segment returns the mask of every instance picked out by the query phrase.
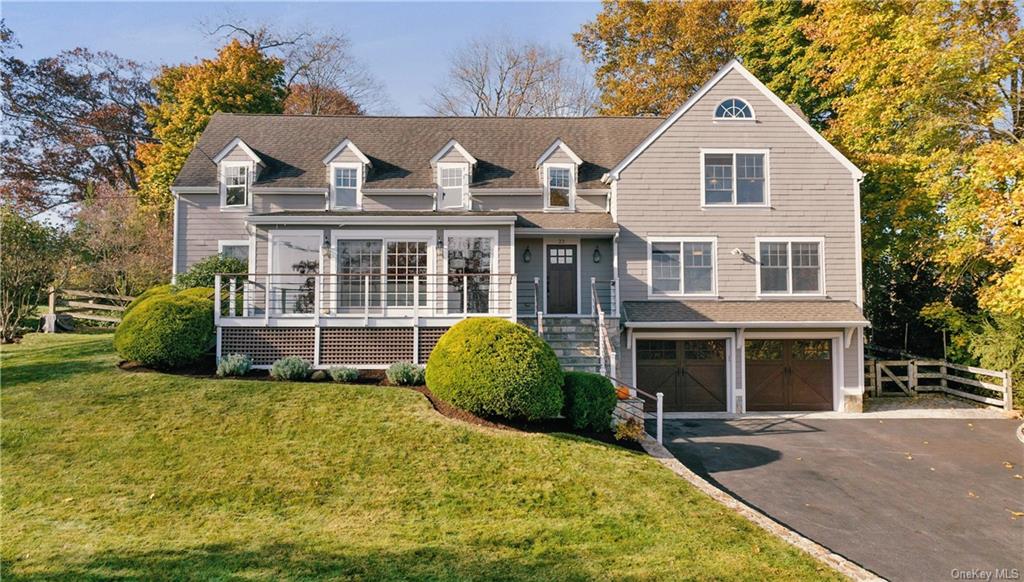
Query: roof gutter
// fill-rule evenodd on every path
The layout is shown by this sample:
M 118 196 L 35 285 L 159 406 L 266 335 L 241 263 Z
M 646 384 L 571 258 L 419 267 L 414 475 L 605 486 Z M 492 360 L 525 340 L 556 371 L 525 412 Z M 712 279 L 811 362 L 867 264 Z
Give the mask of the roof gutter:
M 382 215 L 366 216 L 346 216 L 324 215 L 322 216 L 251 216 L 246 219 L 246 224 L 259 225 L 330 225 L 334 226 L 353 225 L 435 225 L 442 226 L 454 224 L 491 225 L 513 225 L 517 217 L 513 215 L 487 216 L 468 216 L 434 215 L 411 216 L 407 215 L 393 216 Z
M 596 235 L 605 236 L 612 236 L 618 234 L 619 230 L 617 228 L 573 229 L 553 229 L 533 227 L 516 227 L 515 234 L 530 235 L 572 236 L 592 236 Z
M 745 328 L 749 329 L 768 328 L 821 328 L 854 327 L 870 327 L 870 323 L 864 320 L 859 321 L 793 321 L 789 322 L 771 321 L 760 322 L 754 321 L 741 321 L 677 322 L 660 321 L 656 322 L 625 322 L 624 326 L 628 328 L 657 328 L 661 329 L 696 328 Z

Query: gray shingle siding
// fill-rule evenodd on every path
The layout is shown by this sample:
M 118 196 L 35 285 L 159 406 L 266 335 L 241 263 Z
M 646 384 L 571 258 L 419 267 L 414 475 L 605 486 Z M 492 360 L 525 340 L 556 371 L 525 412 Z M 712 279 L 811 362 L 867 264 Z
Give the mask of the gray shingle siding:
M 824 237 L 825 289 L 829 298 L 856 300 L 857 288 L 855 197 L 854 178 L 846 168 L 735 70 L 725 77 L 621 173 L 617 188 L 617 221 L 620 225 L 620 277 L 623 300 L 647 299 L 647 239 L 657 236 L 717 236 L 718 295 L 724 299 L 756 299 L 756 266 L 729 252 L 736 247 L 755 257 L 755 237 Z M 701 208 L 700 148 L 768 149 L 770 208 Z M 712 121 L 714 108 L 723 98 L 742 97 L 755 109 L 756 121 Z

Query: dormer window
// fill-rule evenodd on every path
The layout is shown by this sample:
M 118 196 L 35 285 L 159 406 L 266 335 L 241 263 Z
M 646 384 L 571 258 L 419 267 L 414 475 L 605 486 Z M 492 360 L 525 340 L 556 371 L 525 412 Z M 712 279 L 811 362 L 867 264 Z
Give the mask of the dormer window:
M 545 167 L 546 173 L 545 202 L 545 209 L 570 210 L 574 207 L 573 192 L 573 168 L 569 166 L 560 166 L 550 165 Z
M 440 187 L 439 192 L 440 198 L 437 205 L 439 210 L 450 209 L 465 209 L 465 203 L 469 169 L 467 164 L 455 163 L 440 163 L 438 167 L 438 183 Z
M 225 208 L 245 208 L 249 206 L 250 162 L 222 162 L 221 206 Z
M 717 107 L 714 114 L 714 118 L 718 120 L 753 119 L 754 117 L 753 111 L 747 102 L 738 98 L 730 98 L 721 102 Z
M 332 164 L 331 201 L 332 207 L 336 209 L 358 209 L 361 205 L 360 187 L 362 166 L 358 164 Z

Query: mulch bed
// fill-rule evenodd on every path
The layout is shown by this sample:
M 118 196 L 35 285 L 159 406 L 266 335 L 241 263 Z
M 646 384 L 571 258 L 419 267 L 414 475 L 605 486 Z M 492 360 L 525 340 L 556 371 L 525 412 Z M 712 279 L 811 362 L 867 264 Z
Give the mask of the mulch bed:
M 562 433 L 574 435 L 639 452 L 643 452 L 641 445 L 633 441 L 617 441 L 611 431 L 599 432 L 574 429 L 569 420 L 564 418 L 549 419 L 532 422 L 480 417 L 466 411 L 454 407 L 434 396 L 426 386 L 407 387 L 423 394 L 429 401 L 437 412 L 447 417 L 483 427 L 529 433 Z M 215 375 L 216 367 L 215 358 L 210 356 L 190 366 L 171 370 L 159 370 L 148 367 L 138 362 L 120 361 L 117 367 L 124 371 L 140 373 L 164 373 L 204 379 L 239 379 L 238 377 L 230 378 L 221 378 Z M 391 387 L 387 382 L 383 370 L 361 370 L 359 378 L 349 384 Z M 270 376 L 268 370 L 252 370 L 241 379 L 263 381 L 274 381 Z M 331 383 L 327 381 L 313 383 Z

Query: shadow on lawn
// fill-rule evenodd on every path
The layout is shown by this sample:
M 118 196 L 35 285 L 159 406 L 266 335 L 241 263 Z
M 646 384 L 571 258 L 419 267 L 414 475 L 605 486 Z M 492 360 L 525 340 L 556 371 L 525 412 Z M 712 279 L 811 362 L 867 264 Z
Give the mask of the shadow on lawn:
M 402 580 L 449 580 L 460 579 L 549 580 L 555 575 L 561 580 L 590 580 L 601 573 L 585 569 L 583 557 L 564 550 L 535 557 L 524 551 L 521 559 L 511 560 L 490 558 L 488 548 L 466 548 L 464 557 L 445 549 L 426 547 L 403 552 L 384 551 L 368 553 L 327 553 L 292 544 L 277 543 L 250 550 L 231 544 L 206 545 L 182 550 L 158 550 L 147 552 L 108 552 L 97 554 L 87 561 L 66 563 L 52 559 L 44 571 L 28 574 L 12 571 L 9 563 L 2 573 L 6 581 L 35 581 L 61 579 L 90 581 L 109 580 L 195 580 L 274 579 L 296 580 L 315 579 Z
M 26 382 L 38 382 L 53 379 L 67 378 L 73 374 L 90 373 L 110 370 L 113 366 L 112 361 L 102 356 L 110 356 L 112 349 L 109 341 L 98 340 L 94 342 L 52 346 L 48 347 L 35 346 L 29 351 L 4 355 L 2 362 L 4 388 L 10 388 Z

